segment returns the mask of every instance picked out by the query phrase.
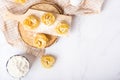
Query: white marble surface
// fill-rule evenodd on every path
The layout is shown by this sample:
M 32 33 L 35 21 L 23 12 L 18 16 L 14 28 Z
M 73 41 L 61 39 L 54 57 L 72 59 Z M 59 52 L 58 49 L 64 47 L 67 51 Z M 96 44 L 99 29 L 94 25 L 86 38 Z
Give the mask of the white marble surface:
M 105 3 L 103 8 L 102 13 L 98 14 L 99 15 L 85 16 L 77 16 L 74 18 L 74 22 L 70 37 L 62 38 L 56 44 L 51 47 L 47 49 L 47 52 L 52 54 L 56 56 L 57 57 L 57 61 L 53 68 L 49 69 L 46 69 L 42 67 L 39 61 L 39 58 L 37 58 L 32 67 L 30 71 L 26 77 L 22 78 L 22 80 L 120 80 L 120 0 L 105 0 Z M 6 61 L 8 60 L 10 56 L 21 53 L 23 52 L 19 50 L 14 48 L 13 49 L 10 45 L 9 46 L 5 40 L 3 33 L 0 30 L 0 80 L 15 80 L 7 73 L 6 68 Z

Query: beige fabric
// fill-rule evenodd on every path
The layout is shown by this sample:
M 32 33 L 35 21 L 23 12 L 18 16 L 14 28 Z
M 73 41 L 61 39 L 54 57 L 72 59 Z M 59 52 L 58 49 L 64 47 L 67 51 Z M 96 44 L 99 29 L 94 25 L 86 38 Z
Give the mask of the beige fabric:
M 93 14 L 100 13 L 102 5 L 104 1 L 105 0 L 84 0 L 77 6 L 73 6 L 70 4 L 70 0 L 28 0 L 28 2 L 24 5 L 20 5 L 19 3 L 19 5 L 15 3 L 9 1 L 12 1 L 10 0 L 6 0 L 8 1 L 4 1 L 4 3 L 11 12 L 16 13 L 20 13 L 18 14 L 23 13 L 29 8 L 27 7 L 29 7 L 34 4 L 37 3 L 41 3 L 45 1 L 50 2 L 56 3 L 64 10 L 64 14 L 76 15 L 83 14 Z

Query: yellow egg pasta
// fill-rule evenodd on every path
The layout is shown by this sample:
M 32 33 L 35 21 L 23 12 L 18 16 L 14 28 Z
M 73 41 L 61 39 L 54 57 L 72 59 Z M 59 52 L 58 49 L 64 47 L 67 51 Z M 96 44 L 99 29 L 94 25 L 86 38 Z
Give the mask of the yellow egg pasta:
M 55 61 L 55 57 L 51 55 L 45 55 L 41 57 L 41 62 L 43 67 L 48 68 L 50 68 L 54 65 Z
M 23 22 L 23 26 L 24 25 L 30 29 L 34 29 L 38 27 L 40 23 L 40 20 L 37 16 L 33 15 L 29 15 Z
M 53 23 L 54 25 L 55 20 L 55 16 L 51 13 L 44 13 L 41 18 L 41 22 L 48 26 L 52 25 Z
M 27 0 L 15 0 L 16 4 L 17 3 L 23 4 L 27 2 Z
M 34 46 L 36 46 L 38 48 L 45 48 L 49 40 L 45 34 L 41 33 L 39 34 L 37 34 L 34 40 Z
M 67 33 L 69 29 L 69 25 L 65 22 L 61 22 L 56 26 L 55 31 L 59 34 L 66 34 Z

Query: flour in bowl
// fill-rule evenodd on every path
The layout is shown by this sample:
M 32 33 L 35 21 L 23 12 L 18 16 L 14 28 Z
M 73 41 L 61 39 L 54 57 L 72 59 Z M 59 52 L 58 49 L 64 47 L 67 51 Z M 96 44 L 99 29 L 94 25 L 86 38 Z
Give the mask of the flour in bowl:
M 12 76 L 16 78 L 19 78 L 24 76 L 28 73 L 29 69 L 29 63 L 27 59 L 25 57 L 21 56 L 15 56 L 11 57 L 8 61 L 6 66 L 7 68 L 8 73 Z

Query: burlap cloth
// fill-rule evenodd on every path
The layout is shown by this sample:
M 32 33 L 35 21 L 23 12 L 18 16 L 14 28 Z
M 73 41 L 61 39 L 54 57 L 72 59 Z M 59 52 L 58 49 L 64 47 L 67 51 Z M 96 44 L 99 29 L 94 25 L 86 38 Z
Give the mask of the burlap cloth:
M 85 14 L 93 14 L 100 13 L 102 5 L 104 1 L 105 0 L 84 0 L 77 6 L 76 7 L 71 5 L 69 0 L 28 0 L 28 2 L 24 5 L 19 5 L 14 3 L 9 0 L 0 0 L 0 18 L 1 18 L 0 22 L 0 26 L 2 29 L 5 35 L 7 42 L 11 45 L 15 47 L 18 47 L 23 50 L 27 52 L 28 53 L 30 53 L 36 55 L 42 55 L 41 51 L 42 51 L 44 50 L 34 48 L 34 47 L 29 46 L 23 42 L 20 36 L 18 31 L 18 27 L 15 27 L 19 24 L 17 22 L 10 20 L 12 21 L 3 21 L 2 16 L 6 15 L 5 14 L 5 12 L 8 8 L 9 10 L 10 11 L 15 14 L 23 14 L 30 6 L 34 4 L 39 3 L 46 1 L 58 4 L 64 11 L 64 14 L 74 15 Z

